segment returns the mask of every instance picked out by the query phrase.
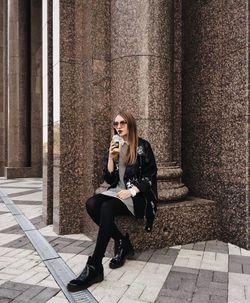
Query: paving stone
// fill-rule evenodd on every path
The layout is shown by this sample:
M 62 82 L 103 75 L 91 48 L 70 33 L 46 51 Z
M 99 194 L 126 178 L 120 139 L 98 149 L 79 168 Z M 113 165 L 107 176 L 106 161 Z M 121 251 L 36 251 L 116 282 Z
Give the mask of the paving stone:
M 150 257 L 149 262 L 161 264 L 168 264 L 172 265 L 175 261 L 176 258 L 174 257 L 169 257 L 165 255 L 155 255 L 153 254 L 151 258 Z
M 229 264 L 229 272 L 239 273 L 243 273 L 243 265 L 239 263 L 233 262 L 231 261 Z
M 228 283 L 228 273 L 220 272 L 214 272 L 213 279 L 214 282 L 224 283 Z
M 168 247 L 164 247 L 166 248 L 156 249 L 153 254 L 156 255 L 166 255 L 169 249 Z
M 171 297 L 159 296 L 155 302 L 158 303 L 187 303 L 192 302 L 191 299 L 187 299 L 175 298 Z
M 183 278 L 180 284 L 179 291 L 182 291 L 187 292 L 191 294 L 194 292 L 196 285 L 196 281 L 188 280 L 183 280 Z
M 177 298 L 188 300 L 192 299 L 193 294 L 192 293 L 181 290 L 180 292 L 180 290 L 168 289 L 163 289 L 165 290 L 161 290 L 161 296 Z
M 21 237 L 13 241 L 11 241 L 3 245 L 3 246 L 7 247 L 16 248 L 22 248 L 28 244 L 29 246 L 30 244 L 30 243 L 28 239 L 27 240 L 26 236 L 22 236 L 24 237 Z
M 195 288 L 195 294 L 199 294 L 201 295 L 205 294 L 210 295 L 215 295 L 223 297 L 227 297 L 227 290 L 218 288 L 210 287 L 200 287 L 197 286 L 196 290 Z
M 7 209 L 6 211 L 0 211 L 0 217 L 3 213 L 4 214 L 8 213 Z
M 34 193 L 41 192 L 41 190 L 39 189 L 35 189 L 33 190 L 27 190 L 20 192 L 16 193 L 8 194 L 8 197 L 12 198 L 14 197 L 18 197 L 24 195 L 26 195 Z
M 32 299 L 32 303 L 44 303 L 46 302 L 57 294 L 60 290 L 58 289 L 48 288 L 46 288 L 43 290 L 38 294 L 34 297 Z
M 213 276 L 213 271 L 204 270 L 200 270 L 197 281 L 197 286 L 200 287 L 206 287 L 212 282 Z
M 167 288 L 171 289 L 178 290 L 180 286 L 181 282 L 181 278 L 169 277 L 168 278 L 164 283 L 163 288 L 164 289 L 169 289 Z
M 209 298 L 210 298 L 209 294 L 202 294 L 194 293 L 192 299 L 192 303 L 209 303 Z
M 32 285 L 32 287 L 31 287 L 25 291 L 20 295 L 16 298 L 19 300 L 25 300 L 27 301 L 32 299 L 45 289 L 44 287 L 36 285 Z
M 246 274 L 250 274 L 250 265 L 248 264 L 243 264 L 243 273 Z
M 208 241 L 206 242 L 205 251 L 216 252 L 224 253 L 227 254 L 228 252 L 228 246 L 227 244 L 220 241 L 214 240 L 210 241 Z
M 206 243 L 207 242 L 198 242 L 194 244 L 193 249 L 193 250 L 204 251 Z
M 133 255 L 133 260 L 148 262 L 155 250 L 151 249 L 148 250 L 144 252 L 139 253 L 135 253 L 134 257 Z
M 19 225 L 14 225 L 5 229 L 3 229 L 2 228 L 1 233 L 8 234 L 23 234 L 22 230 L 20 229 Z
M 12 201 L 17 205 L 40 205 L 43 204 L 39 201 L 35 201 L 21 200 L 17 200 L 13 199 Z
M 227 290 L 227 283 L 222 283 L 214 282 L 210 282 L 209 288 L 210 287 L 211 288 L 215 288 Z
M 194 246 L 194 243 L 189 244 L 183 245 L 182 244 L 181 249 L 187 249 L 190 250 L 188 249 L 192 250 Z
M 230 255 L 229 258 L 229 262 L 232 262 L 242 264 L 250 264 L 250 258 L 246 256 L 240 256 Z
M 22 292 L 19 290 L 4 288 L 1 287 L 3 285 L 0 285 L 0 294 L 0 298 L 6 298 L 13 299 L 20 295 Z
M 209 303 L 211 302 L 212 303 L 227 303 L 227 297 L 223 297 L 214 295 L 212 295 L 211 294 Z
M 173 249 L 166 249 L 164 250 L 157 250 L 153 253 L 151 259 L 150 257 L 149 262 L 161 263 L 166 264 L 170 264 L 170 265 L 174 264 L 174 263 L 179 252 L 179 250 Z M 159 251 L 163 252 L 165 254 L 159 254 Z
M 93 244 L 86 248 L 87 249 L 82 250 L 82 254 L 83 253 L 86 255 L 91 255 L 94 251 L 95 247 L 95 243 L 93 243 Z
M 190 273 L 196 275 L 198 275 L 199 271 L 200 270 L 192 268 L 177 266 L 172 266 L 171 271 L 172 272 L 177 272 Z M 195 276 L 194 278 L 196 278 Z

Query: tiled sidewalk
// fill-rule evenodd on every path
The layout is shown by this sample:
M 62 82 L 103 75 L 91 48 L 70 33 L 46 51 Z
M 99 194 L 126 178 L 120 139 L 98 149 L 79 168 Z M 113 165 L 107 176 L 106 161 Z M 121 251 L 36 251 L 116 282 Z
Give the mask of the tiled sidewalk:
M 183 303 L 189 302 L 196 303 L 218 302 L 216 303 L 241 303 L 250 302 L 250 252 L 233 245 L 214 240 L 158 250 L 151 250 L 136 255 L 133 260 L 129 260 L 121 269 L 110 270 L 108 266 L 109 256 L 104 259 L 105 279 L 102 283 L 96 284 L 89 289 L 95 298 L 100 302 L 109 302 L 131 303 L 146 302 Z M 11 213 L 2 201 L 0 202 L 0 302 L 12 302 L 19 303 L 26 302 L 39 303 L 46 302 L 63 303 L 68 301 L 58 286 Z M 83 234 L 58 236 L 53 231 L 51 226 L 45 226 L 42 219 L 42 179 L 21 179 L 5 180 L 3 177 L 0 181 L 0 191 L 4 192 L 36 227 L 73 271 L 77 274 L 81 271 L 88 257 L 93 252 L 94 242 Z

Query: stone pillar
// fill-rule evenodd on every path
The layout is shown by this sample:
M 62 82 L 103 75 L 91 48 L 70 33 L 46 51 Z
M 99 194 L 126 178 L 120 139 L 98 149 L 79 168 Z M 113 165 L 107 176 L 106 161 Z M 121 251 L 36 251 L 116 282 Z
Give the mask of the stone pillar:
M 8 93 L 5 97 L 7 106 L 5 107 L 7 134 L 6 132 L 7 152 L 7 161 L 5 169 L 5 175 L 7 178 L 30 177 L 42 177 L 42 91 L 41 84 L 42 62 L 41 40 L 42 26 L 41 15 L 42 9 L 42 0 L 27 1 L 15 0 L 8 0 L 8 18 L 7 22 L 8 26 L 7 64 Z
M 3 59 L 4 53 L 4 1 L 0 1 L 0 176 L 3 176 L 4 168 L 4 117 L 4 98 L 3 94 L 4 84 L 4 63 Z
M 108 145 L 109 137 L 105 135 L 110 132 L 109 115 L 109 82 L 110 49 L 109 36 L 110 4 L 109 0 L 88 1 L 76 0 L 71 1 L 61 0 L 54 0 L 53 5 L 53 82 L 54 138 L 53 163 L 54 167 L 53 210 L 53 225 L 56 232 L 65 233 L 80 232 L 85 224 L 83 207 L 87 198 L 94 194 L 95 189 L 99 186 L 100 174 L 100 161 L 104 148 Z M 105 129 L 105 133 L 101 131 Z
M 3 140 L 3 150 L 4 156 L 3 154 L 4 161 L 3 165 L 4 167 L 8 166 L 8 113 L 8 0 L 4 0 L 3 3 L 3 74 L 4 78 L 3 87 L 3 121 L 3 126 L 4 130 L 3 135 L 4 139 Z
M 176 0 L 170 1 L 155 1 L 153 5 L 147 0 L 113 0 L 111 6 L 111 84 L 111 103 L 114 114 L 122 108 L 133 113 L 138 123 L 139 135 L 150 141 L 155 152 L 159 170 L 158 177 L 159 198 L 161 201 L 176 200 L 185 196 L 188 190 L 180 181 L 182 171 L 180 165 L 180 137 L 181 117 L 180 110 L 181 106 L 180 75 L 181 34 L 181 12 L 180 1 Z
M 13 167 L 17 173 L 24 167 L 30 166 L 30 130 L 30 87 L 30 76 L 29 65 L 30 63 L 28 54 L 29 46 L 29 11 L 30 13 L 29 1 L 16 0 L 9 0 L 8 5 L 8 87 L 8 166 L 6 169 L 6 176 Z
M 42 20 L 43 36 L 43 101 L 43 213 L 44 221 L 48 224 L 53 224 L 53 57 L 52 42 L 53 44 L 52 35 L 52 4 L 53 4 L 51 0 L 43 1 L 43 16 Z
M 29 2 L 31 6 L 30 18 L 30 22 L 31 26 L 30 29 L 31 33 L 30 35 L 31 75 L 30 73 L 31 79 L 31 89 L 31 106 L 30 110 L 31 118 L 30 122 L 31 126 L 31 136 L 30 140 L 31 144 L 31 154 L 30 156 L 31 160 L 32 174 L 36 176 L 42 176 L 42 0 L 33 0 Z

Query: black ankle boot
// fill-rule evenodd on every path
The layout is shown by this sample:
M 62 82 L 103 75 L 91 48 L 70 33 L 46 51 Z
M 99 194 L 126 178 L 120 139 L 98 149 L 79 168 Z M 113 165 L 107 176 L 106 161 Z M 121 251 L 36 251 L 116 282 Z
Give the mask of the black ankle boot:
M 103 281 L 104 277 L 103 276 L 103 268 L 102 264 L 98 265 L 93 264 L 91 257 L 89 257 L 86 265 L 82 272 L 77 278 L 70 281 L 67 286 L 67 289 L 72 292 L 80 291 L 89 287 L 93 284 L 96 283 Z
M 134 255 L 134 250 L 132 245 L 129 239 L 129 235 L 127 233 L 126 236 L 123 238 L 117 241 L 116 240 L 115 246 L 116 254 L 114 258 L 112 258 L 109 264 L 109 267 L 113 269 L 115 269 L 123 266 L 127 258 Z

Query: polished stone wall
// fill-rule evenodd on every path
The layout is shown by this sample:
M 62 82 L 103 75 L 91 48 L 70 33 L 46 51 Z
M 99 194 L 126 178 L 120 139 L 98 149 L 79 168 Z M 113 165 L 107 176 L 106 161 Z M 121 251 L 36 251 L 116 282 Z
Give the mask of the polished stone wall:
M 48 0 L 49 1 L 43 1 L 42 28 L 43 30 L 43 48 L 42 53 L 43 61 L 42 59 L 43 69 L 42 75 L 43 91 L 43 215 L 44 221 L 48 224 L 53 224 L 53 53 L 52 42 L 53 44 L 52 35 L 52 1 Z
M 132 217 L 120 217 L 116 218 L 116 222 L 119 228 L 124 234 L 128 232 L 132 243 L 135 250 L 140 251 L 148 249 L 162 248 L 163 247 L 177 245 L 183 245 L 183 243 L 191 243 L 209 240 L 217 238 L 218 222 L 216 202 L 199 198 L 189 197 L 180 203 L 160 204 L 158 208 L 152 231 L 149 233 L 145 231 L 145 223 Z
M 110 141 L 112 117 L 121 109 L 131 110 L 138 121 L 140 135 L 152 142 L 159 168 L 159 191 L 162 202 L 179 198 L 186 194 L 188 186 L 190 195 L 214 201 L 185 203 L 180 207 L 161 204 L 156 224 L 163 245 L 167 242 L 173 244 L 218 237 L 245 247 L 249 246 L 248 229 L 248 136 L 248 59 L 247 4 L 245 0 L 233 1 L 155 1 L 153 6 L 150 1 L 113 0 L 82 1 L 54 0 L 51 9 L 53 17 L 53 51 L 51 50 L 52 38 L 49 32 L 50 18 L 43 22 L 45 40 L 48 44 L 45 50 L 44 89 L 45 117 L 43 125 L 46 133 L 44 140 L 44 172 L 45 176 L 44 207 L 47 222 L 52 222 L 57 233 L 89 232 L 93 227 L 84 209 L 85 202 L 94 192 L 101 181 L 101 165 L 102 155 Z M 170 224 L 171 218 L 176 218 L 176 222 L 185 223 L 180 228 Z M 139 232 L 135 237 L 135 242 L 143 239 Z M 184 172 L 184 185 L 181 180 L 182 168 Z M 180 192 L 172 192 L 171 186 Z M 49 60 L 53 52 L 53 63 Z M 154 235 L 151 239 L 154 245 Z
M 41 80 L 42 66 L 42 51 L 41 42 L 42 24 L 41 20 L 42 4 L 42 0 L 26 1 L 5 0 L 1 2 L 2 7 L 1 12 L 3 15 L 1 19 L 1 24 L 3 31 L 1 42 L 2 52 L 1 68 L 2 74 L 1 87 L 1 99 L 2 111 L 1 120 L 3 128 L 0 138 L 2 151 L 0 157 L 0 171 L 0 175 L 4 174 L 7 178 L 30 177 L 40 177 L 42 174 L 42 138 L 41 134 L 42 126 L 42 84 Z
M 31 117 L 30 118 L 31 138 L 30 139 L 30 165 L 32 168 L 32 174 L 36 176 L 42 176 L 42 114 L 43 110 L 42 103 L 42 0 L 32 0 L 30 3 L 30 43 L 31 47 L 30 54 L 31 66 L 30 77 L 31 81 L 30 94 L 31 105 L 30 112 Z
M 4 76 L 4 63 L 3 59 L 4 55 L 4 50 L 3 46 L 4 40 L 4 3 L 2 0 L 0 3 L 0 176 L 2 176 L 4 171 L 3 166 L 4 168 L 4 98 L 3 94 L 4 86 L 4 80 L 3 82 Z
M 159 168 L 158 172 L 159 178 L 158 195 L 161 202 L 181 199 L 187 194 L 188 190 L 181 182 L 181 161 L 180 156 L 181 120 L 181 57 L 182 53 L 181 40 L 181 17 L 182 13 L 180 0 L 167 1 L 155 1 L 152 5 L 151 1 L 113 0 L 111 4 L 111 96 L 112 114 L 118 113 L 121 108 L 132 112 L 137 120 L 139 135 L 148 140 L 152 145 Z
M 173 8 L 172 1 L 156 1 L 154 5 L 150 5 L 150 1 L 117 0 L 112 2 L 111 9 L 112 19 L 111 30 L 112 28 L 111 43 L 111 65 L 112 79 L 111 94 L 112 110 L 114 114 L 123 108 L 132 112 L 137 120 L 140 135 L 151 142 L 155 150 L 158 162 L 172 162 L 172 140 L 166 138 L 172 138 L 172 97 L 173 47 Z M 163 140 L 166 144 L 161 144 Z
M 207 1 L 183 2 L 183 53 L 183 105 L 182 119 L 183 123 L 182 156 L 185 181 L 192 195 L 217 201 L 219 205 L 220 223 L 220 238 L 225 241 L 249 248 L 249 142 L 249 135 L 248 66 L 248 43 L 249 39 L 248 28 L 248 1 L 215 1 Z
M 6 0 L 4 1 L 3 2 L 3 81 L 3 121 L 3 129 L 4 127 L 3 136 L 3 167 L 8 165 L 8 116 L 7 112 L 8 104 L 8 30 L 7 32 L 8 26 L 8 4 L 7 0 Z M 3 168 L 2 170 L 2 176 L 4 173 Z
M 110 16 L 109 1 L 80 1 L 76 0 L 71 2 L 65 1 L 53 1 L 53 68 L 54 140 L 54 184 L 53 201 L 54 205 L 53 224 L 56 231 L 60 233 L 79 232 L 83 228 L 85 220 L 83 209 L 86 199 L 94 194 L 94 190 L 98 187 L 100 180 L 101 164 L 101 158 L 104 148 L 109 142 L 110 124 L 109 115 L 109 97 L 110 79 L 109 72 L 110 60 L 109 38 L 110 40 L 109 24 Z
M 29 11 L 29 2 L 9 0 L 8 3 L 9 14 L 8 12 L 8 77 L 9 81 L 8 86 L 8 107 L 12 110 L 9 110 L 8 115 L 8 167 L 16 169 L 20 167 L 26 167 L 30 165 L 30 161 L 29 157 L 30 151 L 30 124 L 29 126 L 30 117 L 29 110 L 30 112 L 29 80 L 30 76 L 29 63 L 29 18 L 30 18 Z M 7 168 L 7 174 L 9 169 Z

